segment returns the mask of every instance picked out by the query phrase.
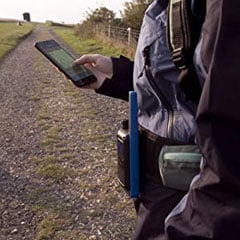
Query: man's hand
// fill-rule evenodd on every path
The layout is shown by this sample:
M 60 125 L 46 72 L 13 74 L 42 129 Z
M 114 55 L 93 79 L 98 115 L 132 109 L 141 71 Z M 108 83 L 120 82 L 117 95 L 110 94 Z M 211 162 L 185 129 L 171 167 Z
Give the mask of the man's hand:
M 113 70 L 112 61 L 110 57 L 108 57 L 98 54 L 88 54 L 80 57 L 79 59 L 75 60 L 74 64 L 79 65 L 83 65 L 89 69 L 95 76 L 97 79 L 97 81 L 88 85 L 87 84 L 84 88 L 98 89 L 103 83 L 106 78 L 112 78 L 113 74 Z

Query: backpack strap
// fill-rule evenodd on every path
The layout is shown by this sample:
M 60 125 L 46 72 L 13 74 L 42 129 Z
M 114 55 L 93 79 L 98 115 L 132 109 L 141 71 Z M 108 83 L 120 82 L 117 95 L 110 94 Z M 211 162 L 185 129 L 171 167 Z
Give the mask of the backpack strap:
M 172 53 L 173 61 L 177 68 L 181 70 L 181 73 L 179 77 L 179 83 L 181 88 L 189 99 L 196 103 L 198 103 L 201 93 L 201 87 L 194 67 L 193 60 L 194 51 L 199 39 L 200 33 L 201 28 L 205 14 L 205 10 L 206 0 L 169 0 L 168 12 L 167 36 L 169 48 Z
M 170 0 L 159 0 L 158 3 L 162 9 L 166 9 L 168 7 L 169 1 Z

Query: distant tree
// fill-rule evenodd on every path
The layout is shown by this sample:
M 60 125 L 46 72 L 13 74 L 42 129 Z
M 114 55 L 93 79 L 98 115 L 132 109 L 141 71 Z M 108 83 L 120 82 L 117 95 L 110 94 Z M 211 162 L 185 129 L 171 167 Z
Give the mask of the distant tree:
M 115 26 L 125 28 L 127 29 L 128 25 L 121 19 L 123 18 L 114 18 L 111 22 L 112 25 Z
M 99 23 L 106 23 L 113 20 L 115 18 L 115 14 L 114 12 L 110 10 L 105 7 L 101 7 L 96 9 L 95 10 L 90 12 L 87 17 L 86 21 L 90 21 L 90 22 L 98 24 Z
M 80 25 L 79 23 L 75 28 L 75 32 L 79 37 L 81 39 L 86 39 L 91 38 L 95 36 L 95 29 L 93 25 L 94 24 L 89 21 L 85 21 L 87 20 L 83 21 Z
M 95 36 L 96 32 L 100 31 L 103 32 L 107 30 L 106 25 L 110 23 L 111 25 L 112 26 L 121 28 L 126 29 L 129 27 L 123 20 L 122 18 L 116 18 L 114 12 L 110 10 L 105 7 L 100 7 L 87 13 L 87 15 L 84 21 L 77 25 L 75 29 L 76 34 L 81 38 L 90 38 L 94 36 Z
M 129 27 L 139 30 L 141 26 L 144 14 L 145 11 L 147 7 L 152 0 L 133 0 L 130 2 L 125 2 L 124 5 L 124 9 L 122 13 L 121 12 L 123 20 Z
M 96 27 L 100 27 L 99 28 L 103 25 L 108 24 L 110 21 L 111 23 L 115 22 L 115 13 L 105 7 L 99 7 L 101 8 L 97 8 L 88 13 L 86 18 L 80 25 L 79 23 L 75 29 L 76 34 L 80 37 L 84 39 L 85 38 L 90 38 L 94 36 L 96 32 Z

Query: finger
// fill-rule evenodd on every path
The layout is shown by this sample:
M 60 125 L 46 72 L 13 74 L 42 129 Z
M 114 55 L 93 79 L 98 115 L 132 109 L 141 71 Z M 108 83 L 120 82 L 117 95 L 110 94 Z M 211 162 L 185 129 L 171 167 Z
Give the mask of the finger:
M 98 59 L 98 55 L 96 54 L 86 54 L 88 55 L 84 55 L 80 57 L 81 58 L 75 60 L 74 63 L 78 65 L 82 64 L 91 63 L 96 63 L 97 59 Z
M 95 90 L 97 88 L 95 83 L 90 83 L 88 84 L 83 86 L 80 88 L 87 89 L 91 89 Z
M 83 65 L 85 66 L 85 67 L 93 73 L 93 76 L 94 74 L 97 78 L 99 74 L 99 73 L 98 69 L 97 71 L 96 68 L 91 65 L 90 63 L 87 63 Z
M 95 89 L 98 88 L 99 88 L 99 87 L 103 82 L 106 78 L 107 76 L 104 74 L 100 72 L 90 64 L 85 64 L 86 68 L 88 68 L 93 74 L 97 79 L 97 81 L 91 84 L 90 87 L 91 88 Z

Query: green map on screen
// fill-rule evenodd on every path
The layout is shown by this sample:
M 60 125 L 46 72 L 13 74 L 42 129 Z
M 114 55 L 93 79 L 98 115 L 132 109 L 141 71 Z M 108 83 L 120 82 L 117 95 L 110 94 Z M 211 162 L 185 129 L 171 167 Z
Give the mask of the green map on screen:
M 73 65 L 73 63 L 74 59 L 62 49 L 58 49 L 60 50 L 56 50 L 49 52 L 49 55 L 60 64 L 61 64 L 64 69 L 68 69 L 72 67 Z

